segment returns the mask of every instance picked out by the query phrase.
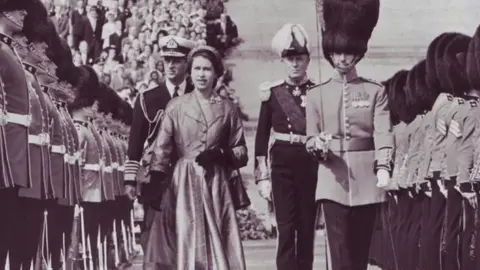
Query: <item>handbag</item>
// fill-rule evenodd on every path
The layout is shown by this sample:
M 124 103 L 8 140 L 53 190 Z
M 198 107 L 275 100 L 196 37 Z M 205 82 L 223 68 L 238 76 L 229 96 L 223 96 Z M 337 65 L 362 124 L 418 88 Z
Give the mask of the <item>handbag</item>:
M 236 170 L 233 170 L 230 178 L 228 182 L 228 184 L 232 200 L 235 210 L 238 210 L 249 207 L 251 204 L 251 202 L 247 193 L 240 173 L 238 169 L 234 169 Z

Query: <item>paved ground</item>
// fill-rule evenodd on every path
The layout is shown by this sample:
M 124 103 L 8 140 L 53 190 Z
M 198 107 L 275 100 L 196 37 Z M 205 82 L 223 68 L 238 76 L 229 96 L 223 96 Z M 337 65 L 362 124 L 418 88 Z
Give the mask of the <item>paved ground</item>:
M 266 240 L 264 241 L 250 241 L 244 242 L 245 254 L 247 261 L 247 270 L 272 270 L 276 269 L 275 264 L 275 240 Z M 324 239 L 320 234 L 317 238 L 315 250 L 315 257 L 314 270 L 326 270 L 326 263 Z M 141 270 L 142 262 L 139 256 L 133 263 L 132 267 L 128 270 Z M 379 268 L 371 266 L 368 270 L 380 270 Z

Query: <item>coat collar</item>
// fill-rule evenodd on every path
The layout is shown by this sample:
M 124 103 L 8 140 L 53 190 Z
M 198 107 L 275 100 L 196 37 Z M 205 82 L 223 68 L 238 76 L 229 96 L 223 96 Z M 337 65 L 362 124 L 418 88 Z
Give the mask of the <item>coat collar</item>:
M 225 100 L 221 97 L 217 95 L 214 96 L 209 104 L 212 111 L 214 117 L 208 121 L 205 119 L 204 114 L 197 96 L 193 91 L 184 95 L 184 100 L 181 101 L 185 109 L 185 115 L 188 117 L 193 119 L 204 126 L 208 127 L 215 123 L 219 118 L 223 118 L 225 114 Z

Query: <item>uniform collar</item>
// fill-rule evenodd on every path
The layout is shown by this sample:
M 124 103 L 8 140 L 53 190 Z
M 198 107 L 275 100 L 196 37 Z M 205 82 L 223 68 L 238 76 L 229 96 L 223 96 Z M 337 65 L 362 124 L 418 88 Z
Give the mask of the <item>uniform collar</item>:
M 0 41 L 4 43 L 8 46 L 13 50 L 13 39 L 9 36 L 5 34 L 1 33 L 0 34 Z
M 23 65 L 24 69 L 33 75 L 35 75 L 36 74 L 37 68 L 30 64 L 25 62 L 23 62 Z
M 356 68 L 352 68 L 350 71 L 345 74 L 338 72 L 340 71 L 335 70 L 334 75 L 331 77 L 338 82 L 347 83 L 351 82 L 358 78 L 358 74 L 357 73 Z
M 293 82 L 290 78 L 287 77 L 285 80 L 285 82 L 287 85 L 294 86 L 294 87 L 297 86 L 301 86 L 306 84 L 310 81 L 308 76 L 305 73 L 305 75 L 300 82 L 300 83 L 297 84 Z
M 174 96 L 173 95 L 175 91 L 175 86 L 172 82 L 167 79 L 165 80 L 167 89 L 170 94 L 170 96 Z M 178 94 L 179 96 L 185 93 L 186 87 L 186 80 L 183 80 L 183 81 L 179 86 Z

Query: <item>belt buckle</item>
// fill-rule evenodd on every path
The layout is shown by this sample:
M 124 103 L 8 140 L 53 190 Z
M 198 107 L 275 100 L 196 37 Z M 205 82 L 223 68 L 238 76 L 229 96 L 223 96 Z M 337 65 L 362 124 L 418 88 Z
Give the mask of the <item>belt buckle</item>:
M 296 134 L 290 134 L 290 143 L 300 143 L 300 136 Z

